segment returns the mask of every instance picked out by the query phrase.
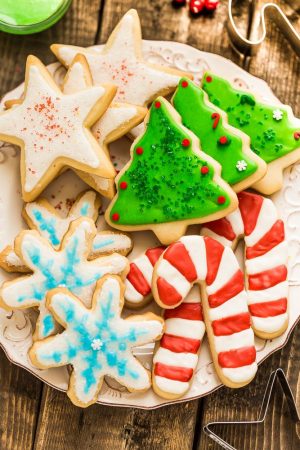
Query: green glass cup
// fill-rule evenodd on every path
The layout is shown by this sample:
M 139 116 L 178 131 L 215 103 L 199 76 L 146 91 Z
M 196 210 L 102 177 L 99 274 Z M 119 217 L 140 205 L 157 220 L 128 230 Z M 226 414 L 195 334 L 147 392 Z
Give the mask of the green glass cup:
M 72 0 L 0 0 L 0 30 L 6 32 L 14 34 L 33 34 L 44 30 L 50 27 L 58 21 L 66 12 L 71 4 Z

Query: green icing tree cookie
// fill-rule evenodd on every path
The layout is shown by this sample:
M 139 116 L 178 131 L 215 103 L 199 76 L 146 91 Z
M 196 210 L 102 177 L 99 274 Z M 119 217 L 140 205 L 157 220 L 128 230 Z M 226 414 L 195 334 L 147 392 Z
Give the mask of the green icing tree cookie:
M 248 92 L 235 89 L 229 82 L 211 73 L 206 73 L 203 78 L 202 87 L 208 95 L 210 101 L 227 113 L 229 123 L 245 133 L 250 137 L 251 145 L 251 149 L 268 164 L 267 174 L 261 180 L 254 184 L 254 188 L 265 194 L 271 194 L 282 187 L 282 170 L 298 160 L 300 157 L 300 120 L 295 118 L 290 107 L 285 105 L 272 105 L 261 102 L 252 94 Z
M 162 243 L 168 244 L 182 236 L 189 224 L 210 221 L 226 215 L 236 207 L 237 201 L 235 194 L 230 188 L 219 176 L 220 167 L 210 158 L 199 150 L 197 138 L 181 124 L 179 115 L 166 100 L 160 97 L 154 102 L 146 119 L 146 130 L 133 144 L 131 150 L 131 159 L 118 176 L 116 180 L 118 192 L 106 212 L 106 221 L 115 228 L 126 230 L 141 230 L 152 229 Z
M 175 108 L 181 116 L 183 125 L 192 131 L 200 140 L 202 150 L 221 164 L 222 168 L 221 177 L 231 185 L 236 192 L 240 191 L 250 186 L 256 181 L 262 177 L 266 171 L 266 166 L 263 160 L 255 155 L 249 147 L 249 138 L 238 130 L 228 125 L 226 118 L 226 114 L 210 103 L 206 93 L 199 87 L 187 78 L 182 78 L 173 98 L 173 104 Z

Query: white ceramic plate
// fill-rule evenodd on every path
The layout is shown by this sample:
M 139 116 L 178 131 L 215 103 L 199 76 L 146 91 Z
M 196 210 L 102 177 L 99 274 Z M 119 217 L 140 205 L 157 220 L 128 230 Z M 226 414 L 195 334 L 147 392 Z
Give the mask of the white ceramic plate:
M 284 346 L 290 334 L 300 317 L 300 163 L 286 170 L 283 189 L 272 198 L 276 203 L 286 226 L 286 232 L 290 245 L 290 262 L 289 273 L 290 295 L 290 321 L 288 329 L 282 336 L 271 341 L 256 339 L 257 356 L 259 363 L 267 358 L 270 354 Z M 264 99 L 280 105 L 278 100 L 265 82 L 249 74 L 230 61 L 220 56 L 200 51 L 186 45 L 172 42 L 143 41 L 144 56 L 147 61 L 173 67 L 193 73 L 197 82 L 205 70 L 210 70 L 221 74 L 236 86 L 246 90 L 250 89 L 261 95 Z M 31 336 L 33 312 L 22 312 L 8 313 L 0 309 L 0 344 L 11 361 L 29 371 L 46 383 L 57 389 L 66 391 L 68 382 L 68 373 L 66 368 L 56 368 L 42 371 L 32 367 L 27 356 L 27 351 L 31 344 Z M 20 213 L 22 205 L 19 181 L 19 152 L 11 146 L 0 143 L 0 249 L 12 242 L 18 231 L 24 226 Z M 99 397 L 99 403 L 126 407 L 131 406 L 148 409 L 158 407 L 170 403 L 156 396 L 152 390 L 142 394 L 131 393 L 111 379 L 106 379 Z M 194 399 L 207 395 L 221 386 L 212 363 L 207 342 L 204 340 L 198 365 L 191 390 L 180 401 Z M 50 185 L 44 194 L 63 214 L 69 199 L 73 199 L 86 186 L 70 171 L 63 174 Z M 150 246 L 159 244 L 151 232 L 133 233 L 134 249 L 129 258 L 133 258 Z M 122 167 L 129 157 L 130 142 L 124 138 L 111 146 L 111 154 L 118 168 Z M 136 355 L 147 368 L 151 368 L 152 352 L 152 345 L 136 349 Z M 49 66 L 49 70 L 53 73 L 58 83 L 62 80 L 65 71 L 58 63 Z M 22 86 L 5 95 L 5 99 L 19 97 L 22 92 Z M 12 276 L 0 272 L 0 281 Z M 104 226 L 103 217 L 99 216 L 99 227 Z M 194 227 L 193 232 L 199 233 L 199 227 Z M 158 309 L 152 304 L 148 309 Z M 98 45 L 95 50 L 101 50 Z

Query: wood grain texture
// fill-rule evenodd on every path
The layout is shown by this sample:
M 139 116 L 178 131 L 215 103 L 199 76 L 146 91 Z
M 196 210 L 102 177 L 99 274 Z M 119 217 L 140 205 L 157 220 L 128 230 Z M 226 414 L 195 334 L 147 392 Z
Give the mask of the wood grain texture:
M 36 378 L 23 369 L 15 366 L 8 361 L 2 349 L 0 351 L 0 448 L 6 450 L 31 449 L 34 441 L 36 427 L 39 410 L 42 383 Z

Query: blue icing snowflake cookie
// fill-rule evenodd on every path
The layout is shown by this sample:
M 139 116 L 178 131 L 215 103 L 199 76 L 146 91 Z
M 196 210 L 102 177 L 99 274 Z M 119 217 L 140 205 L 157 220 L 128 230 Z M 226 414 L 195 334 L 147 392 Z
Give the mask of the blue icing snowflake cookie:
M 98 282 L 93 297 L 91 310 L 84 306 L 81 301 L 65 289 L 55 289 L 47 298 L 47 306 L 55 318 L 65 329 L 62 333 L 34 343 L 29 352 L 29 356 L 33 364 L 40 369 L 62 366 L 69 364 L 73 366 L 73 371 L 69 381 L 68 395 L 73 403 L 82 407 L 88 406 L 96 401 L 105 375 L 112 377 L 131 391 L 144 391 L 151 386 L 150 374 L 138 361 L 132 354 L 132 348 L 159 339 L 163 332 L 163 319 L 151 313 L 130 317 L 125 320 L 121 318 L 121 314 L 124 302 L 124 286 L 119 277 L 107 275 Z

